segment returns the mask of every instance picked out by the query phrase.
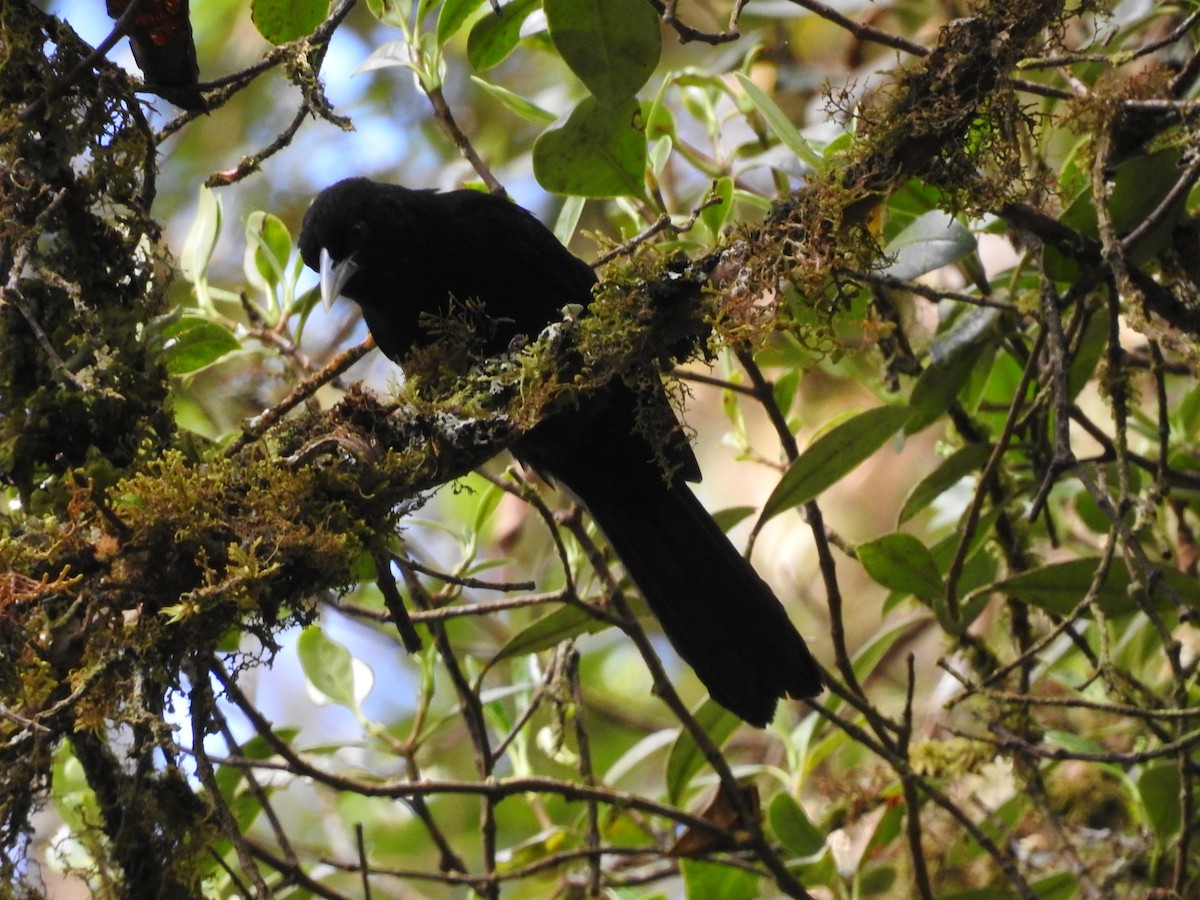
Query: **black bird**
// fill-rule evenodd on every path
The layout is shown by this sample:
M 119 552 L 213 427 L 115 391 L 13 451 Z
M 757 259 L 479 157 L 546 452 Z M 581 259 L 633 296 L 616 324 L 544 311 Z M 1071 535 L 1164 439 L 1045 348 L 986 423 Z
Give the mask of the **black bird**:
M 776 596 L 734 548 L 684 482 L 701 478 L 699 468 L 661 388 L 648 402 L 664 412 L 664 444 L 675 473 L 668 479 L 651 443 L 637 429 L 638 403 L 647 404 L 618 378 L 582 403 L 555 413 L 522 436 L 510 449 L 518 460 L 577 495 L 600 527 L 681 657 L 691 665 L 716 701 L 753 725 L 764 726 L 773 716 L 779 697 L 812 697 L 823 688 L 819 669 Z M 479 301 L 495 327 L 485 350 L 498 354 L 518 335 L 536 336 L 570 304 L 588 305 L 596 278 L 589 266 L 569 253 L 532 214 L 500 197 L 469 190 L 439 193 L 351 178 L 320 192 L 304 217 L 298 244 L 306 265 L 321 273 L 323 297 L 330 303 L 339 293 L 357 302 L 380 350 L 401 365 L 410 347 L 431 341 L 420 314 L 447 315 L 450 299 Z

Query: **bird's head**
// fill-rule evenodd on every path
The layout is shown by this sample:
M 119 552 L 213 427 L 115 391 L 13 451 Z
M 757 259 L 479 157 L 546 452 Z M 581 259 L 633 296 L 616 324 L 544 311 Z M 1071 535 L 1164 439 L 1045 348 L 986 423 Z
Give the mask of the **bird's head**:
M 340 294 L 361 303 L 372 296 L 372 283 L 389 277 L 395 270 L 398 261 L 394 255 L 403 249 L 382 237 L 394 234 L 398 225 L 404 221 L 403 205 L 397 203 L 396 191 L 407 191 L 396 186 L 383 186 L 364 178 L 350 178 L 336 183 L 322 191 L 314 200 L 304 216 L 299 237 L 299 247 L 304 263 L 320 274 L 321 296 L 327 310 Z

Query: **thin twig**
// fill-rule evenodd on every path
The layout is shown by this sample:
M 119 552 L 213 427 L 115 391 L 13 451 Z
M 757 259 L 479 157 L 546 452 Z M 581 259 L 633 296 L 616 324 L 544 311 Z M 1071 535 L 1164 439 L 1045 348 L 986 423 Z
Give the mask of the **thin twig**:
M 1126 64 L 1153 53 L 1184 38 L 1200 18 L 1200 11 L 1195 11 L 1180 22 L 1171 32 L 1132 51 L 1119 51 L 1111 54 L 1095 53 L 1063 54 L 1059 56 L 1038 58 L 1021 61 L 1017 66 L 1021 69 L 1055 68 L 1078 64 L 1097 63 L 1113 65 Z
M 347 370 L 375 346 L 374 337 L 368 336 L 362 343 L 338 354 L 322 369 L 300 383 L 280 402 L 247 422 L 241 434 L 226 448 L 225 455 L 230 458 L 237 455 L 247 445 L 257 440 L 277 423 L 291 410 L 311 397 L 322 387 Z
M 906 833 L 909 844 L 915 884 L 923 900 L 933 900 L 934 895 L 922 842 L 921 807 L 917 780 L 908 773 L 896 773 L 901 775 L 906 807 Z M 915 690 L 915 675 L 914 656 L 910 652 L 906 661 L 906 691 L 904 711 L 901 720 L 902 725 L 897 740 L 897 755 L 905 759 L 910 759 L 910 744 L 913 731 L 913 702 Z
M 838 12 L 830 6 L 818 0 L 788 0 L 792 3 L 805 9 L 847 31 L 860 40 L 884 45 L 920 57 L 928 56 L 931 51 L 923 45 L 907 40 L 907 39 L 855 21 Z
M 737 26 L 737 19 L 747 0 L 741 0 L 736 4 L 727 29 L 723 32 L 705 32 L 688 25 L 679 19 L 676 11 L 679 0 L 665 0 L 661 8 L 663 22 L 670 27 L 679 35 L 681 44 L 695 41 L 707 43 L 714 46 L 735 41 L 741 36 Z
M 355 822 L 355 829 L 356 847 L 358 854 L 358 862 L 360 869 L 364 900 L 371 900 L 372 896 L 370 877 L 370 866 L 366 850 L 364 828 L 362 822 Z
M 236 853 L 244 875 L 248 877 L 256 897 L 267 898 L 274 896 L 254 861 L 253 854 L 232 811 L 224 800 L 224 795 L 216 779 L 212 763 L 206 750 L 207 724 L 215 707 L 210 681 L 205 670 L 201 668 L 200 675 L 192 686 L 190 693 L 190 708 L 192 728 L 191 750 L 196 763 L 197 776 L 204 785 L 213 803 L 214 814 L 223 834 L 231 843 Z
M 946 289 L 881 273 L 839 267 L 834 270 L 835 274 L 882 287 L 908 292 L 936 303 L 949 300 L 977 306 L 994 308 L 1009 312 L 1020 312 L 1019 307 L 1013 303 L 984 296 Z
M 308 117 L 311 111 L 307 101 L 302 103 L 290 124 L 266 146 L 257 152 L 243 157 L 233 169 L 214 173 L 206 179 L 205 186 L 210 189 L 228 186 L 242 180 L 260 169 L 263 162 L 289 145 L 303 123 Z
M 674 224 L 669 214 L 663 213 L 657 219 L 641 232 L 593 260 L 590 264 L 593 269 L 601 267 L 619 256 L 632 254 L 636 249 L 651 238 L 665 231 L 680 234 L 690 231 L 704 210 L 724 201 L 714 193 L 710 193 L 690 214 L 687 220 L 679 224 Z
M 422 84 L 425 93 L 433 107 L 436 119 L 460 153 L 470 164 L 492 193 L 502 196 L 506 195 L 506 190 L 477 152 L 469 138 L 459 126 L 440 87 L 427 88 Z

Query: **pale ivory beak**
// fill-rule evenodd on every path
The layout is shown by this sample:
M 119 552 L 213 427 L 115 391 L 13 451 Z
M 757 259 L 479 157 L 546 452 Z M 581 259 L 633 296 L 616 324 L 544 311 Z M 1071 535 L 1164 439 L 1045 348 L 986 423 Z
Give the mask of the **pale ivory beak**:
M 321 298 L 326 311 L 330 310 L 334 302 L 341 294 L 343 288 L 355 271 L 356 265 L 353 255 L 339 262 L 335 262 L 327 250 L 323 246 L 320 251 L 319 266 Z

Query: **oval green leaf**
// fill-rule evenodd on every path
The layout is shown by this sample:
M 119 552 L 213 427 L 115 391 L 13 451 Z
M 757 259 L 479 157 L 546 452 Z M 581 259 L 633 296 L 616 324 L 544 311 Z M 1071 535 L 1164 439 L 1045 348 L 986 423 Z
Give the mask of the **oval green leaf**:
M 1179 832 L 1181 820 L 1180 795 L 1180 777 L 1176 764 L 1160 764 L 1149 765 L 1137 780 L 1137 790 L 1141 800 L 1144 814 L 1151 827 L 1160 840 L 1165 841 Z
M 327 17 L 329 10 L 329 0 L 253 0 L 251 7 L 252 20 L 261 35 L 272 44 L 278 45 L 302 38 L 312 33 Z
M 739 523 L 754 514 L 755 508 L 750 506 L 739 506 L 719 510 L 713 513 L 712 517 L 722 532 L 727 533 Z
M 736 72 L 735 76 L 751 103 L 763 117 L 771 129 L 785 146 L 789 149 L 803 162 L 815 171 L 821 171 L 824 167 L 825 162 L 823 158 L 799 132 L 783 110 L 744 73 Z
M 508 109 L 522 118 L 540 127 L 544 127 L 554 122 L 557 117 L 552 113 L 511 91 L 505 88 L 490 83 L 476 76 L 471 76 L 471 80 L 484 91 L 496 99 Z
M 975 238 L 957 219 L 945 212 L 934 209 L 920 216 L 910 224 L 885 247 L 885 252 L 894 258 L 892 262 L 884 271 L 886 275 L 909 280 L 936 270 L 959 260 L 973 252 L 976 247 Z
M 506 659 L 525 655 L 551 648 L 565 640 L 579 635 L 596 633 L 609 627 L 608 623 L 594 617 L 578 607 L 565 605 L 530 625 L 513 637 L 502 647 L 493 660 L 493 664 Z
M 878 583 L 890 589 L 912 595 L 929 602 L 944 592 L 945 586 L 932 555 L 927 547 L 913 535 L 901 532 L 895 532 L 857 546 L 856 551 L 859 559 L 870 576 Z
M 870 866 L 859 869 L 855 878 L 855 894 L 860 897 L 867 897 L 889 895 L 896 882 L 897 874 L 895 867 L 888 865 L 881 866 Z
M 701 220 L 715 241 L 720 238 L 721 232 L 732 210 L 732 202 L 734 187 L 734 183 L 732 178 L 726 176 L 714 180 L 709 196 L 719 198 L 720 202 L 705 208 L 700 215 Z
M 248 216 L 245 234 L 248 254 L 252 257 L 247 262 L 247 272 L 250 264 L 267 285 L 274 288 L 280 284 L 286 276 L 285 270 L 292 248 L 291 235 L 286 225 L 275 215 L 256 210 Z
M 613 107 L 603 106 L 590 96 L 581 102 L 562 125 L 544 132 L 534 144 L 533 165 L 535 176 L 543 188 L 554 193 L 590 197 L 642 196 L 647 150 L 640 105 L 635 98 Z
M 772 798 L 768 808 L 768 822 L 776 837 L 789 853 L 796 857 L 805 858 L 815 856 L 826 848 L 826 835 L 813 824 L 800 804 L 788 793 L 781 791 Z
M 779 513 L 807 502 L 835 483 L 869 457 L 905 425 L 912 413 L 908 407 L 882 406 L 864 412 L 837 426 L 819 438 L 791 464 L 765 504 L 756 529 Z
M 229 330 L 214 322 L 198 316 L 185 316 L 162 329 L 162 361 L 169 374 L 177 376 L 193 373 L 215 362 L 226 355 L 241 348 L 240 342 Z
M 763 879 L 756 873 L 736 868 L 732 866 L 700 859 L 680 859 L 680 871 L 685 889 L 685 896 L 689 898 L 709 897 L 724 900 L 754 900 L 762 895 L 760 890 Z
M 935 499 L 968 474 L 982 467 L 992 452 L 991 444 L 984 443 L 974 443 L 961 448 L 945 460 L 931 473 L 919 482 L 908 495 L 899 514 L 898 524 L 904 523 L 926 507 Z
M 196 214 L 183 246 L 179 261 L 181 273 L 187 281 L 194 283 L 206 280 L 207 269 L 220 233 L 222 221 L 222 203 L 219 196 L 211 189 L 202 185 L 199 191 Z
M 607 105 L 615 105 L 632 97 L 647 81 L 657 65 L 661 52 L 661 32 L 658 16 L 647 0 L 545 0 L 543 5 L 551 37 L 563 60 L 598 100 Z
M 483 71 L 496 65 L 508 56 L 520 40 L 520 30 L 526 18 L 535 10 L 541 0 L 514 0 L 501 8 L 500 14 L 485 14 L 474 26 L 469 34 L 467 51 L 470 64 L 478 71 Z
M 337 704 L 353 709 L 357 708 L 354 687 L 353 659 L 349 651 L 341 644 L 330 639 L 319 626 L 309 626 L 302 631 L 297 641 L 298 658 L 307 679 L 314 688 Z
M 1026 602 L 1057 615 L 1069 615 L 1088 592 L 1100 561 L 1098 557 L 1090 557 L 1039 567 L 982 588 L 975 593 L 996 591 L 1013 595 Z M 1200 581 L 1174 569 L 1155 566 L 1153 570 L 1155 590 L 1151 600 L 1155 608 L 1174 606 L 1175 596 L 1189 606 L 1200 608 Z M 1122 562 L 1113 561 L 1098 594 L 1099 607 L 1105 615 L 1114 616 L 1136 612 L 1141 607 L 1130 593 L 1131 579 Z
M 460 30 L 463 25 L 485 0 L 445 0 L 439 12 L 436 28 L 436 38 L 439 45 L 443 45 Z
M 913 388 L 909 402 L 914 414 L 905 427 L 906 434 L 916 434 L 944 414 L 967 380 L 980 357 L 975 354 L 956 354 L 942 362 L 929 365 L 921 374 Z

